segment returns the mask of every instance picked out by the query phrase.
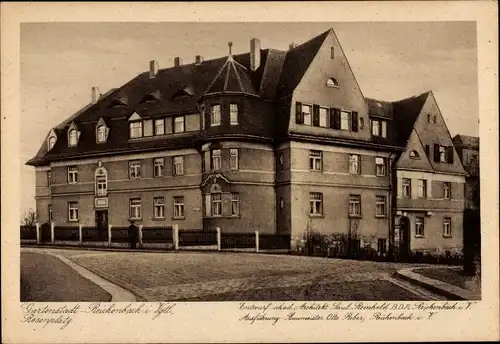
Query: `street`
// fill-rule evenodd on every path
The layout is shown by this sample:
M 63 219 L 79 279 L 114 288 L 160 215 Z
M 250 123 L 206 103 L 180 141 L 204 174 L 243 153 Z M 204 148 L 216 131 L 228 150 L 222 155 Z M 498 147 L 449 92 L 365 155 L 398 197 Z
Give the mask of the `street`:
M 36 249 L 43 253 L 54 253 L 65 257 L 105 279 L 135 294 L 138 301 L 229 301 L 306 300 L 310 301 L 327 300 L 347 301 L 352 300 L 429 300 L 440 298 L 408 283 L 392 277 L 392 273 L 402 268 L 417 265 L 295 256 L 220 252 L 166 252 L 162 253 L 101 251 L 58 249 Z M 22 252 L 21 261 L 22 300 L 84 301 L 109 300 L 109 295 L 53 256 L 31 252 Z

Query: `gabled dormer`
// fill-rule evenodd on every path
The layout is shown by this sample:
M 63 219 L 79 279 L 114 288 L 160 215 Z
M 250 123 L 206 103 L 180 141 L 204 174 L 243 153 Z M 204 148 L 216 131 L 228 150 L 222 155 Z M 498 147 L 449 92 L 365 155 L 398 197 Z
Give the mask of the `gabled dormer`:
M 124 107 L 128 106 L 128 98 L 126 95 L 122 94 L 117 94 L 112 100 L 110 104 L 110 107 Z
M 106 143 L 109 133 L 109 128 L 106 124 L 103 118 L 101 117 L 96 125 L 96 143 Z
M 156 102 L 160 100 L 161 100 L 162 96 L 161 92 L 158 90 L 154 90 L 156 91 L 151 92 L 145 96 L 144 97 L 141 102 L 142 103 L 149 103 Z
M 134 112 L 129 118 L 128 120 L 129 124 L 129 138 L 131 139 L 143 137 L 143 124 L 142 117 L 136 112 Z
M 81 134 L 81 133 L 74 122 L 72 122 L 69 127 L 67 132 L 68 138 L 68 147 L 74 147 L 78 145 L 79 138 Z
M 51 130 L 47 138 L 47 151 L 51 151 L 55 145 L 55 144 L 57 140 L 57 136 L 54 130 L 55 129 L 51 129 Z
M 176 91 L 171 97 L 172 100 L 175 100 L 181 98 L 185 98 L 190 97 L 194 95 L 194 88 L 191 86 L 193 85 L 189 85 L 185 87 Z

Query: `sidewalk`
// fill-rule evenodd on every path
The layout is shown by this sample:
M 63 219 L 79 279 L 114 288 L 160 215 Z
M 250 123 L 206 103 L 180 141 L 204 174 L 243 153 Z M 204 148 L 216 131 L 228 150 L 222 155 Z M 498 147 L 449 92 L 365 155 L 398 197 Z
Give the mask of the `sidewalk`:
M 421 273 L 417 273 L 416 270 L 429 269 L 434 269 L 438 268 L 443 269 L 452 269 L 454 268 L 441 266 L 437 267 L 420 268 L 422 267 L 406 268 L 402 269 L 396 272 L 396 276 L 402 278 L 443 296 L 444 296 L 452 300 L 481 300 L 481 290 L 473 290 L 465 289 L 453 284 L 447 283 L 443 281 L 425 276 Z

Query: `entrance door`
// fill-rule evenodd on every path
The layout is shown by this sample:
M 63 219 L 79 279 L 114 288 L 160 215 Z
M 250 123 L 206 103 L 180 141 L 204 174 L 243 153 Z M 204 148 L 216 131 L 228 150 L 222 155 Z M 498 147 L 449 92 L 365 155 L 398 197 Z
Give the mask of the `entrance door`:
M 399 241 L 400 245 L 399 246 L 400 256 L 402 260 L 408 260 L 408 259 L 410 255 L 410 221 L 408 217 L 405 216 L 400 219 L 400 236 Z
M 45 243 L 47 242 L 51 242 L 51 224 L 49 223 L 43 223 L 41 227 L 41 242 Z
M 98 230 L 99 236 L 102 240 L 107 240 L 108 228 L 108 211 L 106 210 L 98 210 L 100 211 L 95 211 L 95 214 L 96 226 Z

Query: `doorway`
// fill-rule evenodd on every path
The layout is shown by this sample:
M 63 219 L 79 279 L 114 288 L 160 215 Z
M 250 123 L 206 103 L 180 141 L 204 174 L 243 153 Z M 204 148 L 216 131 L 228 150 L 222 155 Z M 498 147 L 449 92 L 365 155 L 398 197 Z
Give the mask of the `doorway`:
M 410 230 L 410 221 L 408 217 L 407 216 L 403 216 L 400 220 L 400 227 L 399 250 L 401 259 L 405 261 L 409 259 L 410 255 L 410 237 L 411 239 Z
M 108 230 L 108 211 L 106 210 L 101 210 L 97 211 L 96 209 L 95 214 L 96 227 L 98 231 L 98 235 L 101 240 L 107 240 Z

